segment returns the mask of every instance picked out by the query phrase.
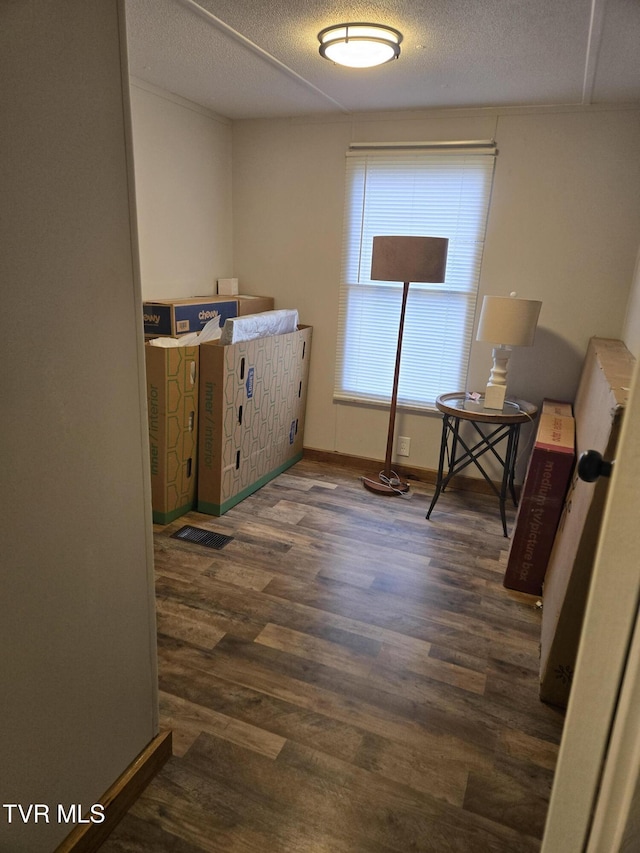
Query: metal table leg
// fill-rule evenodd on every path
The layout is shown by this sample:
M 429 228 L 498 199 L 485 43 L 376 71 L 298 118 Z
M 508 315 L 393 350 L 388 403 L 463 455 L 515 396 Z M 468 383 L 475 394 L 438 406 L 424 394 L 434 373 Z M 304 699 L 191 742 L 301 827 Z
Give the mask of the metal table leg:
M 449 416 L 445 414 L 443 417 L 443 421 L 438 471 L 437 480 L 433 497 L 425 518 L 429 519 L 431 513 L 439 497 L 442 487 L 445 455 L 447 451 L 448 442 Z M 449 457 L 449 470 L 451 467 L 451 457 Z
M 443 424 L 437 480 L 434 493 L 426 516 L 428 520 L 440 496 L 452 478 L 470 464 L 474 464 L 494 491 L 499 500 L 500 513 L 504 536 L 508 537 L 506 517 L 506 499 L 510 490 L 515 505 L 517 506 L 514 482 L 520 424 L 500 425 L 490 433 L 483 433 L 477 424 L 473 424 L 481 440 L 472 445 L 466 442 L 460 435 L 460 418 L 450 418 L 446 413 L 443 417 Z M 499 490 L 493 482 L 479 460 L 488 451 L 498 460 L 502 468 L 502 476 Z M 506 439 L 508 444 L 505 453 L 502 457 L 495 447 Z M 445 458 L 448 454 L 447 474 L 444 474 Z M 458 447 L 462 448 L 462 454 L 457 459 Z M 451 437 L 451 450 L 449 450 L 449 437 Z

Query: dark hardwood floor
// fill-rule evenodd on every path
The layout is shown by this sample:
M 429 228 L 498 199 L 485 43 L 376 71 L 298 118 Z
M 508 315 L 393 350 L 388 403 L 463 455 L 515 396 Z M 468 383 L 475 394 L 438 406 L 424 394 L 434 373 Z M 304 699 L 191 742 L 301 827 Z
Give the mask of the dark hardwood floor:
M 137 853 L 141 851 L 267 853 L 405 853 L 409 851 L 525 853 L 539 850 L 564 714 L 538 699 L 540 615 L 535 598 L 506 590 L 502 583 L 509 541 L 503 537 L 496 498 L 462 491 L 445 491 L 428 522 L 425 517 L 433 486 L 413 484 L 409 499 L 375 496 L 363 488 L 355 471 L 304 460 L 220 518 L 192 513 L 155 530 L 161 727 L 174 729 L 174 754 L 101 849 L 101 853 Z M 186 522 L 235 537 L 219 552 L 169 538 Z

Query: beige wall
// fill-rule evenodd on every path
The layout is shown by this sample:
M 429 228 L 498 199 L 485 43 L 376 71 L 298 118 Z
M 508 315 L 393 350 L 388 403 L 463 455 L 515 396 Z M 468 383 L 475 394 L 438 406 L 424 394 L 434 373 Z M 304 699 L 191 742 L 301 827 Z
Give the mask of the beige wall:
M 136 190 L 138 198 L 138 221 L 143 299 L 189 296 L 215 293 L 217 278 L 232 276 L 231 157 L 231 122 L 190 102 L 133 79 L 131 89 Z
M 0 276 L 3 304 L 0 446 L 2 455 L 2 510 L 0 514 L 0 668 L 2 688 L 0 739 L 2 803 L 48 804 L 50 822 L 8 823 L 7 809 L 0 813 L 0 850 L 15 853 L 49 853 L 73 827 L 56 821 L 56 805 L 91 807 L 157 733 L 157 689 L 146 415 L 142 407 L 143 369 L 140 300 L 130 206 L 121 68 L 120 5 L 116 0 L 60 0 L 54 4 L 0 3 L 0 107 L 4 131 L 0 136 Z
M 561 112 L 519 111 L 450 111 L 314 120 L 243 121 L 233 124 L 234 270 L 252 292 L 273 294 L 278 307 L 298 307 L 302 321 L 315 327 L 305 439 L 305 446 L 383 459 L 388 419 L 387 410 L 332 403 L 340 267 L 345 154 L 349 141 L 392 141 L 495 138 L 499 149 L 479 294 L 506 295 L 514 289 L 521 296 L 544 301 L 534 348 L 513 353 L 509 390 L 537 403 L 545 396 L 572 400 L 589 336 L 621 336 L 640 230 L 640 110 L 600 111 L 592 109 Z M 395 433 L 412 437 L 410 464 L 432 469 L 436 468 L 441 420 L 435 415 L 399 413 Z M 490 344 L 473 345 L 468 389 L 480 388 L 487 381 L 490 364 Z

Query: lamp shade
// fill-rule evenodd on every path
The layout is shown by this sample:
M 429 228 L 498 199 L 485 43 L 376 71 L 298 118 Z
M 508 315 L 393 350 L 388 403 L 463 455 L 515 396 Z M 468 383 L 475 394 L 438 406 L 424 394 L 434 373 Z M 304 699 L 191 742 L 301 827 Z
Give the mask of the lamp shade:
M 443 283 L 445 278 L 448 244 L 448 238 L 414 236 L 375 236 L 373 240 L 371 279 L 385 281 Z
M 520 299 L 513 295 L 508 297 L 484 296 L 476 339 L 506 346 L 533 346 L 535 333 L 542 302 L 533 300 Z

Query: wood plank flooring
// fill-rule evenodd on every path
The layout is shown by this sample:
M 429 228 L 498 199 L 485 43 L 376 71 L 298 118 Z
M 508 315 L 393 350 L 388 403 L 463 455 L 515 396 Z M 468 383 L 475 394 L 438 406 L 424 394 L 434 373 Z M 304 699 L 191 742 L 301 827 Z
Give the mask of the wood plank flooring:
M 101 848 L 102 853 L 204 853 L 409 853 L 526 853 L 539 850 L 564 714 L 540 702 L 537 691 L 540 617 L 535 598 L 506 590 L 502 583 L 509 541 L 503 537 L 497 503 L 494 497 L 458 491 L 442 494 L 430 521 L 424 520 L 433 486 L 413 484 L 409 499 L 375 496 L 361 487 L 359 472 L 305 459 L 219 519 L 192 512 L 155 532 L 161 725 L 173 729 L 174 755 Z M 235 537 L 221 552 L 169 538 L 186 522 Z

